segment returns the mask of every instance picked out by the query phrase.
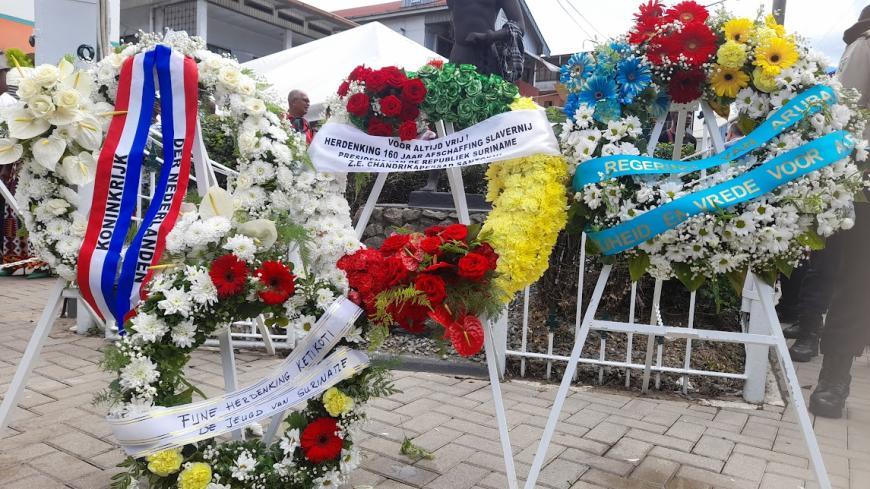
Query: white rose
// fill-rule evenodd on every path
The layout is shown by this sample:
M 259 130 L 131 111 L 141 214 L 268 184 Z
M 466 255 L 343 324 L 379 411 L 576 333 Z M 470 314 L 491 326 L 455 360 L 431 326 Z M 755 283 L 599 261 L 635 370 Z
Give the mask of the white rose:
M 31 98 L 28 103 L 31 112 L 37 117 L 44 117 L 46 116 L 55 110 L 55 106 L 50 97 L 46 95 L 38 95 Z
M 240 80 L 239 86 L 239 92 L 244 95 L 251 96 L 256 92 L 256 85 L 254 80 L 249 77 L 245 77 Z
M 28 100 L 33 97 L 37 95 L 40 91 L 40 87 L 34 82 L 32 78 L 23 78 L 18 85 L 17 95 L 20 99 L 24 100 Z
M 241 77 L 241 73 L 234 67 L 226 66 L 220 69 L 219 75 L 219 79 L 222 84 L 231 89 L 235 89 L 238 87 Z
M 238 142 L 240 151 L 243 155 L 251 153 L 255 151 L 257 147 L 259 140 L 255 133 L 251 132 L 241 132 L 238 137 Z
M 63 199 L 51 199 L 44 202 L 43 205 L 47 212 L 55 216 L 59 216 L 64 214 L 70 207 L 70 203 Z
M 61 108 L 73 109 L 78 107 L 81 99 L 80 94 L 77 90 L 71 88 L 58 91 L 53 97 L 56 105 Z
M 44 64 L 39 66 L 34 69 L 31 79 L 39 86 L 49 88 L 55 85 L 59 79 L 60 75 L 59 69 L 53 65 Z
M 255 98 L 248 98 L 245 102 L 245 109 L 247 113 L 253 116 L 260 116 L 265 113 L 266 107 L 263 101 L 259 99 Z

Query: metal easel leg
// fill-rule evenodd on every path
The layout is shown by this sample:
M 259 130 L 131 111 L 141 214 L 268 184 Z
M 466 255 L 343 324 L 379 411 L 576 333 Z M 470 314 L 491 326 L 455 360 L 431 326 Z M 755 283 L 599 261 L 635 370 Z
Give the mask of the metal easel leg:
M 261 335 L 267 354 L 274 356 L 276 352 L 274 344 L 271 336 L 271 332 L 265 323 L 264 318 L 261 314 L 254 320 L 257 328 Z
M 645 362 L 645 366 L 642 379 L 642 393 L 646 394 L 648 392 L 651 373 L 654 350 L 656 347 L 656 339 L 655 335 L 649 335 L 647 343 L 647 348 Z M 653 299 L 649 325 L 657 325 L 656 310 L 660 304 L 661 293 L 662 289 L 662 281 L 658 279 L 655 282 Z
M 765 315 L 776 343 L 777 354 L 780 366 L 785 374 L 790 396 L 807 446 L 818 483 L 821 489 L 831 489 L 831 484 L 813 428 L 812 422 L 805 403 L 799 383 L 775 309 L 773 289 L 756 275 L 753 274 L 754 283 L 763 307 Z
M 237 390 L 238 385 L 234 353 L 233 353 L 231 332 L 228 324 L 218 335 L 221 358 L 222 362 L 225 391 L 230 392 Z M 241 440 L 244 438 L 241 430 L 232 431 L 232 438 L 235 440 Z
M 500 379 L 495 350 L 494 334 L 492 321 L 486 320 L 487 325 L 485 337 L 486 359 L 495 409 L 497 423 L 499 431 L 506 471 L 506 476 L 508 483 L 508 489 L 518 489 L 518 484 L 515 465 L 509 436 L 509 432 L 502 394 L 500 387 Z
M 602 269 L 577 335 L 575 339 L 575 343 L 556 397 L 540 441 L 524 489 L 534 489 L 541 470 L 546 460 L 546 455 L 550 444 L 564 404 L 586 340 L 597 310 L 612 267 L 612 265 L 605 265 Z
M 382 191 L 388 174 L 389 173 L 385 172 L 383 173 L 379 173 L 372 189 L 360 215 L 359 219 L 355 227 L 356 235 L 358 239 L 361 239 Z
M 62 294 L 67 285 L 66 279 L 58 278 L 52 288 L 45 306 L 16 370 L 11 383 L 5 394 L 3 401 L 0 405 L 0 433 L 6 428 L 11 420 L 11 415 L 21 395 L 25 390 L 27 381 L 37 361 L 45 342 L 51 331 L 52 326 L 59 313 L 63 301 Z

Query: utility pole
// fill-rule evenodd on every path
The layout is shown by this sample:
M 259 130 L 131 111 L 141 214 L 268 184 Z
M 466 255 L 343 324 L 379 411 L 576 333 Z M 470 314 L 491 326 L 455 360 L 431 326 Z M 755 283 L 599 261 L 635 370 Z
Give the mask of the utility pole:
M 774 17 L 779 24 L 784 24 L 785 11 L 786 7 L 786 0 L 773 0 L 772 5 L 772 13 Z

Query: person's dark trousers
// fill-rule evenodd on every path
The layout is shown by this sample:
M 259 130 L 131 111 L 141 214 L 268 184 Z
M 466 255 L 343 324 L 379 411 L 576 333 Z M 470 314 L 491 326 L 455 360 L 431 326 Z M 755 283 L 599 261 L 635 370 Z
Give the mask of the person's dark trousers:
M 808 263 L 804 263 L 793 271 L 790 277 L 780 276 L 780 285 L 781 295 L 776 308 L 780 321 L 786 323 L 792 323 L 798 320 L 798 313 L 799 295 L 801 290 L 801 286 L 808 267 Z
M 870 254 L 867 249 L 870 244 L 870 204 L 856 203 L 855 228 L 835 234 L 828 242 L 838 252 L 836 280 L 821 340 L 821 351 L 824 356 L 818 386 L 811 396 L 810 409 L 814 414 L 830 417 L 840 417 L 848 395 L 851 380 L 850 371 L 854 357 L 860 355 L 870 340 L 870 298 L 865 282 L 870 271 Z
M 790 349 L 792 360 L 800 362 L 806 362 L 818 355 L 819 347 L 819 334 L 823 324 L 823 317 L 829 308 L 834 287 L 839 271 L 839 261 L 842 254 L 842 240 L 831 239 L 824 249 L 814 252 L 809 261 L 804 267 L 805 271 L 797 305 L 798 319 L 796 323 L 786 331 L 787 336 L 798 339 Z

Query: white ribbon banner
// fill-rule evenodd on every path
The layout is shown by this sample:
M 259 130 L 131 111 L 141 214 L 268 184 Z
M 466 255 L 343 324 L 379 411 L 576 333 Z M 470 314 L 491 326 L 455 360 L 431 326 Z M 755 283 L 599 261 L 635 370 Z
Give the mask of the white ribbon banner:
M 321 393 L 342 380 L 349 378 L 367 366 L 369 361 L 365 354 L 344 348 L 339 349 L 325 360 L 322 359 L 352 327 L 362 310 L 346 298 L 340 298 L 328 308 L 305 338 L 272 373 L 253 385 L 212 399 L 175 407 L 156 407 L 144 415 L 128 418 L 107 418 L 114 435 L 130 456 L 139 457 L 172 447 L 176 447 L 229 432 L 286 410 Z
M 544 110 L 518 110 L 497 115 L 468 128 L 434 140 L 421 140 L 403 141 L 395 137 L 370 136 L 353 125 L 340 123 L 328 123 L 317 132 L 308 150 L 312 163 L 318 170 L 326 172 L 391 172 L 432 170 L 467 166 L 540 154 L 560 155 L 558 144 Z

